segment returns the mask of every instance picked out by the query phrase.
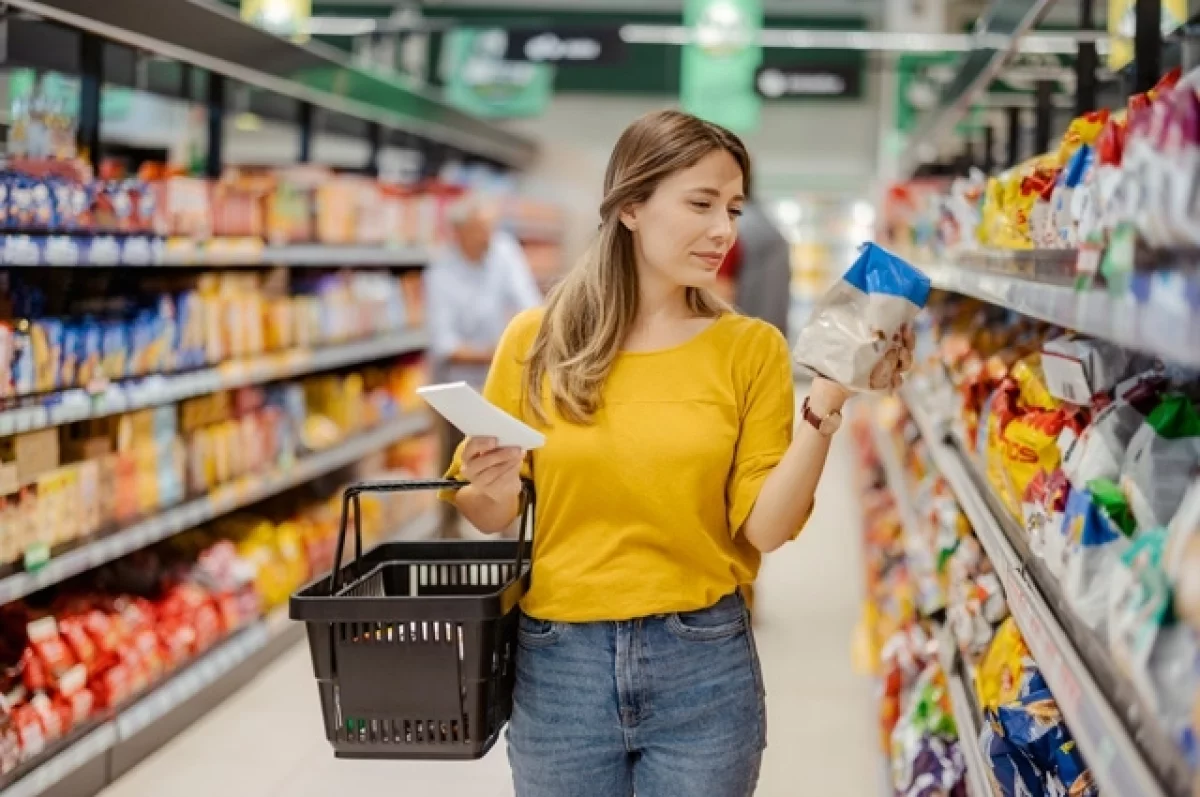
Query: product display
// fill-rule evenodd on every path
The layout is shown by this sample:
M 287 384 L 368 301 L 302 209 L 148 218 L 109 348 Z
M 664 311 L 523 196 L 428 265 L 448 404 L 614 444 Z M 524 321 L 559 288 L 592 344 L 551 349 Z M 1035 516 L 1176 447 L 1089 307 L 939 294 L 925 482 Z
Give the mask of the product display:
M 938 770 L 943 774 L 954 772 L 960 781 L 938 777 L 945 795 L 969 782 L 989 784 L 990 793 L 998 795 L 1097 795 L 1095 783 L 1047 685 L 1009 612 L 999 577 L 958 506 L 953 493 L 930 459 L 928 448 L 900 403 L 889 399 L 858 421 L 865 468 L 874 475 L 867 494 L 868 563 L 885 562 L 887 576 L 868 575 L 870 614 L 875 620 L 885 687 L 884 730 L 906 741 L 909 749 L 931 746 L 946 751 L 940 759 L 956 764 Z M 955 717 L 968 717 L 980 738 L 964 738 L 954 733 Z M 909 712 L 916 712 L 925 724 L 918 726 L 897 724 Z M 961 679 L 972 687 L 955 691 L 945 688 L 946 679 Z M 898 795 L 910 794 L 904 774 L 892 783 Z M 985 762 L 989 771 L 967 773 L 972 761 Z M 896 503 L 912 502 L 910 512 L 896 512 Z M 935 693 L 942 705 L 935 711 L 929 701 Z M 952 706 L 955 694 L 967 705 Z M 897 768 L 897 750 L 892 748 L 893 767 Z M 916 744 L 912 735 L 930 737 Z M 874 425 L 880 430 L 872 436 L 867 429 Z

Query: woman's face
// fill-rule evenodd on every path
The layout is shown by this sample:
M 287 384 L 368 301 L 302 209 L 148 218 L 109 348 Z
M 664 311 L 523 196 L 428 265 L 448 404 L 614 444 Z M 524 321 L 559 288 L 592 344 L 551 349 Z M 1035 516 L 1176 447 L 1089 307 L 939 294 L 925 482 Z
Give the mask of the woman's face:
M 737 222 L 744 200 L 743 174 L 735 159 L 728 153 L 722 150 L 712 152 L 694 165 L 664 178 L 646 201 L 629 207 L 621 215 L 621 221 L 633 234 L 639 269 L 648 277 L 656 277 L 676 287 L 713 288 L 716 284 L 718 271 L 737 234 Z

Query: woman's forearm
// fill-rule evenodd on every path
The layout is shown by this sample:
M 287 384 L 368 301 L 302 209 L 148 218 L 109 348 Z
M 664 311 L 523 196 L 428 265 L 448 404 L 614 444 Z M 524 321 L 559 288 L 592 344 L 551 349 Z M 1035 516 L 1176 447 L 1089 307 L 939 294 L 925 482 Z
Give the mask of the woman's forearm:
M 784 456 L 767 477 L 743 529 L 744 536 L 759 550 L 767 553 L 776 550 L 793 537 L 810 512 L 832 439 L 822 435 L 808 424 L 802 422 L 797 428 L 795 437 Z
M 796 428 L 794 438 L 783 457 L 766 478 L 754 506 L 743 527 L 746 538 L 761 552 L 774 551 L 792 538 L 810 513 L 832 440 L 801 419 Z M 814 381 L 809 397 L 811 410 L 821 418 L 833 411 L 840 411 L 850 394 L 834 383 L 819 379 Z
M 467 520 L 480 531 L 489 534 L 499 533 L 508 529 L 520 512 L 520 498 L 519 494 L 513 496 L 511 500 L 497 501 L 479 491 L 474 487 L 469 485 L 458 490 L 455 496 L 455 504 Z

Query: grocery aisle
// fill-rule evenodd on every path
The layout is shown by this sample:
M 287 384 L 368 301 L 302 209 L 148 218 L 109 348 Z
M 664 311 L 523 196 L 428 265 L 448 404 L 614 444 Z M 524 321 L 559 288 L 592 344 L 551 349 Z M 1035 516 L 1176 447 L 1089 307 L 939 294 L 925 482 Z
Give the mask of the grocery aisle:
M 882 766 L 878 750 L 871 685 L 851 671 L 850 638 L 861 598 L 858 506 L 852 476 L 853 460 L 849 435 L 841 435 L 834 449 L 809 529 L 798 542 L 769 558 L 760 583 L 757 631 L 768 688 L 770 740 L 759 797 L 793 797 L 801 780 L 807 793 L 827 797 L 867 797 L 883 793 Z M 322 734 L 307 648 L 300 643 L 246 687 L 101 794 L 105 797 L 206 797 L 232 793 L 269 797 L 324 797 L 330 794 L 365 794 L 434 793 L 466 797 L 501 797 L 512 794 L 503 743 L 483 762 L 462 765 L 335 761 Z

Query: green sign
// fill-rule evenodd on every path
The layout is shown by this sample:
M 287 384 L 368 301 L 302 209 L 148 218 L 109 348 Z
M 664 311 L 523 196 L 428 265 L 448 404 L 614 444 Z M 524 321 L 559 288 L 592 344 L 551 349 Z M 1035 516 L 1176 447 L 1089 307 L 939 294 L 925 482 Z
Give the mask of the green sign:
M 750 132 L 758 126 L 761 101 L 755 90 L 756 71 L 762 62 L 762 51 L 757 40 L 762 27 L 763 15 L 760 0 L 687 0 L 684 12 L 684 23 L 692 34 L 692 40 L 682 48 L 681 102 L 685 111 L 738 132 Z
M 506 33 L 500 29 L 457 29 L 448 33 L 444 46 L 443 63 L 445 70 L 445 96 L 447 101 L 466 111 L 488 118 L 526 117 L 541 115 L 553 94 L 554 67 L 550 65 L 503 60 L 507 44 Z

